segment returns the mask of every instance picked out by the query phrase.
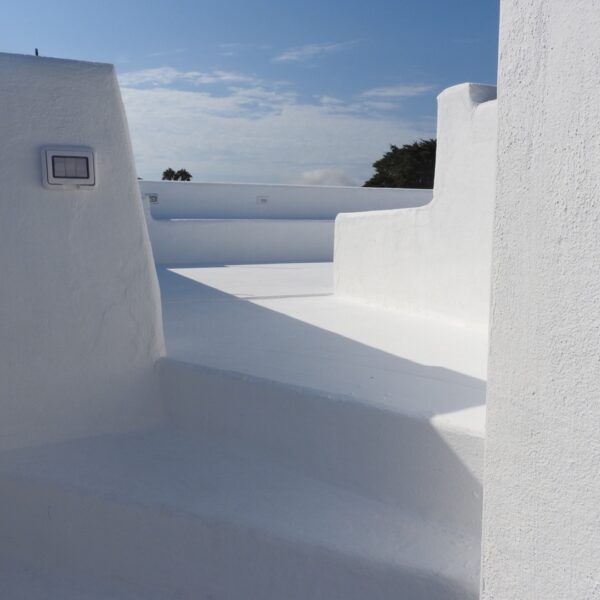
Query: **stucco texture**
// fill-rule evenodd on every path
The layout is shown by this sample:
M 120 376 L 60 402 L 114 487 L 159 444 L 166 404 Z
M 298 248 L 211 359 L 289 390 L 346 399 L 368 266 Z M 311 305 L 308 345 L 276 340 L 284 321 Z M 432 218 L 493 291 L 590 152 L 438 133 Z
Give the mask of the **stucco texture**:
M 139 196 L 127 125 L 114 70 L 108 65 L 0 54 L 0 181 L 0 341 L 0 450 L 104 432 L 134 429 L 157 419 L 159 402 L 152 376 L 154 361 L 164 352 L 158 287 Z M 97 186 L 93 189 L 50 190 L 42 186 L 41 148 L 50 145 L 89 146 L 95 151 Z
M 589 0 L 504 0 L 502 7 L 499 88 L 499 142 L 497 192 L 493 250 L 491 339 L 487 409 L 486 468 L 485 472 L 482 599 L 486 600 L 592 600 L 600 597 L 600 241 L 598 225 L 600 221 L 600 104 L 597 99 L 600 86 L 600 1 Z
M 489 280 L 496 155 L 496 92 L 494 85 L 462 84 L 445 90 L 438 98 L 438 143 L 433 201 L 425 206 L 363 214 L 341 214 L 336 220 L 334 261 L 336 294 L 423 315 L 439 316 L 454 321 L 487 329 L 489 298 Z

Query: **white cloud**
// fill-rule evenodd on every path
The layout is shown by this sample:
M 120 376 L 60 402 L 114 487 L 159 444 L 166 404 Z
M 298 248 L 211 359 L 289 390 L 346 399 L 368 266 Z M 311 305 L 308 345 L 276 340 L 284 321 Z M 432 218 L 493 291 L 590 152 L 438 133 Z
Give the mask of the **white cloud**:
M 143 85 L 164 86 L 179 82 L 189 83 L 195 85 L 221 83 L 241 83 L 254 81 L 253 78 L 236 73 L 220 70 L 214 70 L 210 72 L 188 71 L 181 71 L 167 66 L 123 73 L 119 75 L 119 80 L 121 85 L 127 87 L 134 87 Z
M 327 106 L 339 106 L 344 104 L 343 100 L 342 100 L 338 98 L 326 95 L 322 96 L 318 96 L 316 97 L 322 105 Z
M 422 95 L 432 91 L 436 88 L 436 86 L 425 84 L 411 84 L 407 85 L 400 85 L 385 87 L 380 87 L 374 88 L 363 93 L 363 96 L 367 97 L 384 98 L 399 98 L 414 97 Z
M 351 41 L 346 42 L 334 43 L 309 44 L 289 49 L 277 56 L 272 60 L 275 62 L 302 62 L 307 61 L 321 55 L 339 51 L 340 51 L 353 45 L 357 42 Z
M 139 175 L 148 179 L 157 178 L 166 167 L 187 168 L 194 176 L 195 181 L 247 181 L 345 184 L 360 183 L 370 176 L 372 163 L 386 152 L 390 143 L 401 145 L 432 134 L 432 121 L 419 127 L 372 108 L 367 110 L 363 104 L 325 98 L 323 102 L 308 103 L 299 100 L 293 92 L 259 85 L 245 86 L 231 87 L 226 95 L 215 95 L 203 90 L 184 91 L 159 87 L 137 88 L 125 85 L 122 91 L 130 126 Z
M 173 49 L 153 52 L 148 54 L 147 56 L 151 58 L 153 58 L 171 55 L 176 54 L 180 54 L 186 52 L 186 48 L 177 48 Z
M 394 102 L 380 101 L 368 101 L 361 104 L 367 109 L 372 109 L 381 111 L 385 111 L 394 110 L 398 109 L 398 103 Z
M 432 135 L 433 121 L 423 122 L 420 126 L 403 121 L 394 111 L 402 97 L 415 96 L 435 88 L 422 84 L 375 88 L 349 100 L 325 95 L 315 96 L 310 100 L 301 100 L 289 84 L 262 81 L 244 74 L 216 69 L 208 71 L 186 71 L 164 66 L 125 73 L 119 76 L 129 121 L 139 174 L 145 178 L 157 178 L 166 167 L 187 168 L 197 181 L 253 181 L 299 183 L 317 185 L 359 185 L 371 175 L 371 165 L 393 144 L 399 145 Z M 347 44 L 312 45 L 287 51 L 280 60 L 302 60 L 343 47 Z M 210 84 L 221 84 L 216 94 Z M 226 50 L 236 50 L 231 44 Z

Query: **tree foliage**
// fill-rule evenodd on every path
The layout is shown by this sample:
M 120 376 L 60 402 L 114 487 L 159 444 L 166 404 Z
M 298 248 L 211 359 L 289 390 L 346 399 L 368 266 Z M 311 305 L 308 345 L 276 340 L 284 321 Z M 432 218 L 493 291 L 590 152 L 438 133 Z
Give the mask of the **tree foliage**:
M 192 175 L 185 169 L 179 169 L 178 171 L 174 171 L 172 168 L 168 168 L 163 172 L 162 176 L 162 180 L 173 181 L 191 181 Z
M 380 159 L 373 164 L 376 173 L 365 183 L 363 187 L 387 187 L 422 188 L 433 189 L 436 151 L 436 139 L 423 139 L 411 144 L 405 144 L 400 148 L 394 145 L 390 145 L 390 150 Z

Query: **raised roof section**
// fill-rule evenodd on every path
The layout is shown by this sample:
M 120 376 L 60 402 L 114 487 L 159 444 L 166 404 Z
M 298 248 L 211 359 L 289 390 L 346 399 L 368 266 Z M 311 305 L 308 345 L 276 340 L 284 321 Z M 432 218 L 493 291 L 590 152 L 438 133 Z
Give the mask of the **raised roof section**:
M 336 294 L 408 311 L 414 314 L 435 315 L 458 322 L 487 328 L 489 304 L 492 223 L 494 200 L 496 157 L 496 87 L 469 83 L 448 88 L 438 96 L 438 144 L 433 202 L 423 207 L 368 213 L 343 214 L 337 218 L 335 240 L 335 276 Z

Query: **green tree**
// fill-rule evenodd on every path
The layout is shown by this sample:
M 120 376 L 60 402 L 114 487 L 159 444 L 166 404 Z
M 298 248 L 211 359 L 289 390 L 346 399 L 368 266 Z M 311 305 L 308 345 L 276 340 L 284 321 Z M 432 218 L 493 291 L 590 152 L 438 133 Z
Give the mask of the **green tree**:
M 433 189 L 436 151 L 436 139 L 423 139 L 411 144 L 405 144 L 400 148 L 394 145 L 390 145 L 390 150 L 380 159 L 373 164 L 376 173 L 365 183 L 363 187 L 387 187 L 420 188 Z
M 172 168 L 168 168 L 163 172 L 162 176 L 162 180 L 173 181 L 191 181 L 192 175 L 185 169 L 179 169 L 178 171 L 174 171 Z
M 171 181 L 175 179 L 176 172 L 171 168 L 167 168 L 163 173 L 162 176 L 162 180 L 166 180 Z
M 191 181 L 192 177 L 192 175 L 185 169 L 180 169 L 175 173 L 174 180 L 179 181 Z

